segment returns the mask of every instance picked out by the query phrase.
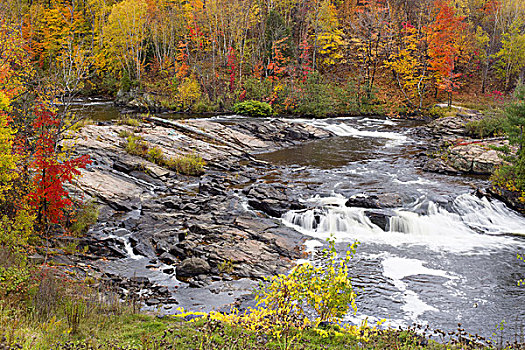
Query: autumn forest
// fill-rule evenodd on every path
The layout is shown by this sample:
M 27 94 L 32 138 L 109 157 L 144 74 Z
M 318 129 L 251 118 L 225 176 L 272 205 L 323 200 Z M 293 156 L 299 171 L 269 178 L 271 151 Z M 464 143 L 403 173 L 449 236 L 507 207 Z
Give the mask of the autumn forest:
M 508 349 L 523 349 L 525 230 L 525 0 L 0 0 L 0 349 L 364 349 L 501 349 L 509 339 Z
M 525 78 L 524 3 L 518 0 L 390 1 L 321 0 L 311 1 L 289 0 L 196 1 L 170 0 L 108 0 L 34 1 L 6 0 L 2 5 L 3 30 L 16 36 L 29 61 L 43 78 L 54 80 L 64 93 L 114 95 L 118 92 L 137 91 L 146 92 L 163 108 L 201 112 L 230 110 L 235 103 L 245 100 L 257 100 L 270 103 L 276 111 L 287 114 L 324 115 L 328 105 L 333 114 L 369 112 L 396 113 L 419 113 L 437 102 L 449 102 L 459 93 L 458 99 L 481 101 L 500 99 Z

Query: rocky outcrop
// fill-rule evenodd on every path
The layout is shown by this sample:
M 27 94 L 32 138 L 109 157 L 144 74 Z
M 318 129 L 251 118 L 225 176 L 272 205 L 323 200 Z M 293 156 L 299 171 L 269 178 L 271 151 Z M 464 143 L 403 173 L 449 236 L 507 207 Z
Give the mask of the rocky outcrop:
M 425 152 L 420 154 L 422 170 L 441 173 L 457 173 L 489 175 L 503 162 L 502 154 L 496 148 L 509 144 L 501 138 L 496 138 L 477 140 L 471 139 L 467 126 L 470 122 L 481 120 L 484 116 L 476 111 L 465 109 L 459 109 L 455 116 L 440 118 L 417 130 L 415 134 L 421 137 L 423 141 Z
M 423 166 L 423 170 L 444 173 L 464 173 L 471 174 L 488 175 L 492 174 L 495 169 L 504 162 L 504 154 L 496 149 L 504 146 L 508 146 L 508 142 L 504 140 L 467 141 L 463 141 L 459 144 L 452 146 L 442 152 L 439 157 L 428 159 Z
M 473 143 L 455 146 L 450 148 L 448 158 L 448 163 L 454 168 L 462 172 L 477 174 L 491 174 L 495 169 L 499 165 L 503 162 L 502 154 L 494 149 L 492 146 L 501 147 L 505 142 L 496 142 L 486 141 L 488 142 Z
M 110 274 L 109 278 L 116 283 L 132 286 L 131 278 L 143 279 L 150 293 L 147 299 L 147 305 L 176 301 L 184 296 L 177 292 L 181 282 L 172 282 L 177 278 L 192 287 L 204 287 L 241 278 L 260 278 L 277 273 L 285 273 L 293 261 L 301 256 L 302 235 L 284 226 L 274 219 L 288 210 L 302 208 L 285 186 L 266 183 L 262 177 L 274 167 L 254 158 L 251 154 L 320 138 L 331 137 L 331 133 L 306 125 L 279 120 L 260 123 L 265 127 L 258 127 L 257 122 L 247 121 L 221 123 L 209 120 L 168 121 L 152 117 L 151 122 L 135 127 L 123 125 L 86 125 L 75 142 L 78 153 L 91 154 L 93 162 L 78 179 L 77 195 L 95 199 L 101 205 L 99 222 L 93 227 L 84 243 L 90 249 L 84 258 L 91 261 L 90 265 Z M 206 162 L 205 173 L 199 177 L 185 176 L 160 166 L 144 158 L 126 153 L 124 136 L 131 133 L 141 136 L 149 145 L 158 147 L 167 159 L 189 154 L 200 154 Z M 155 291 L 163 286 L 170 289 L 169 298 Z
M 275 184 L 257 183 L 244 189 L 243 192 L 248 198 L 248 204 L 255 209 L 263 212 L 272 217 L 280 218 L 286 211 L 293 210 L 302 209 L 305 207 L 297 201 L 290 200 L 291 193 L 290 195 L 285 185 L 279 184 Z

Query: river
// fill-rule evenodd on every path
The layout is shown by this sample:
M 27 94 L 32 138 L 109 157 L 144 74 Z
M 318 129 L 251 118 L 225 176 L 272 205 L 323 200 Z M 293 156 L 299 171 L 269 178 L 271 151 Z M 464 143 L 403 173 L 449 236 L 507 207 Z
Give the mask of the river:
M 304 234 L 309 248 L 317 246 L 332 234 L 336 237 L 338 249 L 343 252 L 347 244 L 356 240 L 360 242 L 352 267 L 353 282 L 358 295 L 358 312 L 347 316 L 347 321 L 358 322 L 366 318 L 370 321 L 385 319 L 391 326 L 425 324 L 448 331 L 457 329 L 459 323 L 469 332 L 499 339 L 501 334 L 509 341 L 522 332 L 525 321 L 525 288 L 517 286 L 517 280 L 525 277 L 524 264 L 516 259 L 516 253 L 525 251 L 525 218 L 509 209 L 502 203 L 473 196 L 474 187 L 487 187 L 488 179 L 481 177 L 444 175 L 425 172 L 418 169 L 415 155 L 421 151 L 422 141 L 410 136 L 416 122 L 365 117 L 347 117 L 318 120 L 296 119 L 334 132 L 338 137 L 308 143 L 292 148 L 256 155 L 260 159 L 281 167 L 266 174 L 261 181 L 284 183 L 300 197 L 308 209 L 284 213 L 282 223 Z M 360 194 L 393 194 L 401 201 L 395 209 L 374 209 L 374 213 L 387 219 L 385 230 L 373 224 L 362 208 L 345 207 L 347 198 Z M 109 105 L 98 103 L 92 106 L 94 119 L 113 119 L 117 112 Z M 235 123 L 235 118 L 221 118 L 217 122 Z M 503 331 L 495 330 L 505 321 Z

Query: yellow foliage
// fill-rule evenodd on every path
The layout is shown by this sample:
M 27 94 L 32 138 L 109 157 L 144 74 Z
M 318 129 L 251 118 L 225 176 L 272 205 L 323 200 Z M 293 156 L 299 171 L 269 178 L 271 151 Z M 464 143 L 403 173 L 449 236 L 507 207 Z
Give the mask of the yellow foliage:
M 191 77 L 186 77 L 178 87 L 178 98 L 183 109 L 187 109 L 192 107 L 199 98 L 200 98 L 201 94 L 200 86 L 194 75 L 189 76 Z
M 140 82 L 145 56 L 144 49 L 144 42 L 146 37 L 148 21 L 147 3 L 141 0 L 125 0 L 113 6 L 104 29 L 105 36 L 107 40 L 106 49 L 107 57 L 113 57 L 110 68 L 113 72 L 119 70 L 128 72 Z
M 323 57 L 321 62 L 326 65 L 333 65 L 337 63 L 343 63 L 343 49 L 345 46 L 345 42 L 343 39 L 343 34 L 341 30 L 335 30 L 335 31 L 327 33 L 320 35 L 318 39 L 320 48 L 319 52 Z
M 251 331 L 270 335 L 277 340 L 283 349 L 290 349 L 302 336 L 302 331 L 311 327 L 315 328 L 322 322 L 340 322 L 351 308 L 356 313 L 355 294 L 352 288 L 351 280 L 348 274 L 348 264 L 356 250 L 357 242 L 350 246 L 348 251 L 342 260 L 338 260 L 334 240 L 329 240 L 330 249 L 323 251 L 319 267 L 307 262 L 297 266 L 287 275 L 281 274 L 268 279 L 266 284 L 261 286 L 256 292 L 257 308 L 250 308 L 242 313 L 233 308 L 229 314 L 224 314 L 216 312 L 204 313 L 184 313 L 183 308 L 177 317 L 184 317 L 188 315 L 199 315 L 234 326 L 239 326 Z M 376 332 L 376 328 L 370 329 L 366 321 L 358 327 L 349 325 L 340 328 L 336 335 L 350 334 L 364 341 L 368 341 L 369 337 Z M 307 311 L 313 311 L 318 316 L 312 320 L 307 315 Z M 328 331 L 318 329 L 317 332 L 328 335 Z

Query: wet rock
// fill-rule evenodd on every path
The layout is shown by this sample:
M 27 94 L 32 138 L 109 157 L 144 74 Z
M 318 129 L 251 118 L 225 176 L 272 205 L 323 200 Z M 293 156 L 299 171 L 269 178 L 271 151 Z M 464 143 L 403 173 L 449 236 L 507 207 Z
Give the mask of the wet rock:
M 159 257 L 159 260 L 163 263 L 169 265 L 174 265 L 177 261 L 178 259 L 171 254 L 167 252 L 164 252 L 166 253 L 162 253 Z
M 364 194 L 353 196 L 346 201 L 345 206 L 348 207 L 360 207 L 370 209 L 374 209 L 391 208 L 398 207 L 402 205 L 402 201 L 401 197 L 397 194 L 393 193 L 385 193 L 387 194 L 369 195 Z
M 148 285 L 150 282 L 149 278 L 141 276 L 137 276 L 129 278 L 130 282 L 140 285 Z
M 424 171 L 447 174 L 458 173 L 457 169 L 449 165 L 443 160 L 439 158 L 430 158 L 425 161 L 422 167 Z
M 381 212 L 373 211 L 365 211 L 365 215 L 369 218 L 371 222 L 380 228 L 385 232 L 389 230 L 390 226 L 390 218 L 391 216 Z
M 286 212 L 290 210 L 296 210 L 303 209 L 304 206 L 290 198 L 285 187 L 283 185 L 273 184 L 255 184 L 242 191 L 248 196 L 248 204 L 255 209 L 264 212 L 270 216 L 279 218 Z
M 200 258 L 192 257 L 194 258 L 188 258 L 183 261 L 177 266 L 176 270 L 176 274 L 183 277 L 194 276 L 201 274 L 207 274 L 210 270 L 210 265 L 204 260 Z
M 133 252 L 137 255 L 148 257 L 154 257 L 155 253 L 151 245 L 146 242 L 140 241 L 138 241 L 134 247 L 133 245 Z
M 195 203 L 186 203 L 182 205 L 181 210 L 183 210 L 183 211 L 195 214 L 199 213 L 201 211 L 201 207 L 199 206 Z
M 345 206 L 348 207 L 358 207 L 375 209 L 379 209 L 382 207 L 381 206 L 378 200 L 378 197 L 374 195 L 370 196 L 361 195 L 357 195 L 350 198 L 346 201 Z
M 168 274 L 173 274 L 175 270 L 172 268 L 165 268 L 164 270 L 163 268 L 163 273 Z
M 149 298 L 151 299 L 147 299 L 145 303 L 147 303 L 145 304 L 149 306 L 156 305 L 157 305 L 161 303 L 159 299 L 155 298 Z
M 181 207 L 182 203 L 182 199 L 179 197 L 168 197 L 164 199 L 161 202 L 166 208 L 171 209 L 179 210 Z
M 521 199 L 521 193 L 516 191 L 512 191 L 498 186 L 493 186 L 488 188 L 486 192 L 487 195 L 492 198 L 495 198 L 503 202 L 509 207 L 525 215 L 525 203 Z
M 226 194 L 225 193 L 226 189 L 222 183 L 217 179 L 211 178 L 202 178 L 199 184 L 199 193 L 202 194 L 207 194 L 215 196 L 222 195 Z

